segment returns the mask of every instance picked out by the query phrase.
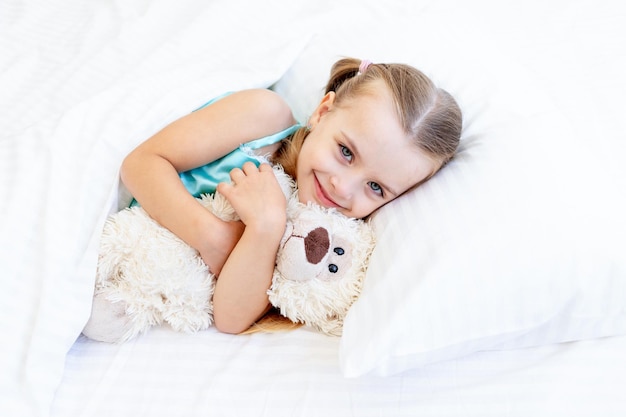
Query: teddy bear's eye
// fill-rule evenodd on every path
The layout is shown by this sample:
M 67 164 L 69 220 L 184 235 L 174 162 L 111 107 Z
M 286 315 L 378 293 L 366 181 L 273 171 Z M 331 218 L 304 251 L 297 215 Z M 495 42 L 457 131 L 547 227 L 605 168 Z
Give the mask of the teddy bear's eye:
M 344 255 L 345 252 L 343 248 L 339 247 L 335 247 L 337 248 L 334 248 L 334 252 L 338 255 L 340 255 L 338 256 Z
M 335 273 L 337 272 L 339 268 L 334 264 L 330 264 L 328 267 L 328 268 L 331 273 Z

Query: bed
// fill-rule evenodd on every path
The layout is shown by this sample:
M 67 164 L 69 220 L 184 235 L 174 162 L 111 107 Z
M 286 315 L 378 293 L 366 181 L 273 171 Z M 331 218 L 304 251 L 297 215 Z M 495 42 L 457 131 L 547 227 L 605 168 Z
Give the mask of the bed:
M 0 5 L 0 143 L 1 188 L 0 253 L 3 289 L 0 293 L 0 415 L 9 417 L 213 416 L 626 416 L 626 256 L 626 128 L 623 123 L 626 112 L 626 11 L 619 1 L 529 1 L 517 4 L 491 1 L 405 1 L 355 0 L 310 2 L 201 0 L 165 1 L 4 0 Z M 119 163 L 127 152 L 158 129 L 222 92 L 254 87 L 271 88 L 285 97 L 301 122 L 319 100 L 331 62 L 343 56 L 365 57 L 375 62 L 404 62 L 417 66 L 457 98 L 465 114 L 460 154 L 430 181 L 388 205 L 371 218 L 378 239 L 361 296 L 348 313 L 342 337 L 328 337 L 305 327 L 290 332 L 233 336 L 211 330 L 183 335 L 163 326 L 122 345 L 93 342 L 80 334 L 90 312 L 100 230 L 107 215 L 117 209 Z

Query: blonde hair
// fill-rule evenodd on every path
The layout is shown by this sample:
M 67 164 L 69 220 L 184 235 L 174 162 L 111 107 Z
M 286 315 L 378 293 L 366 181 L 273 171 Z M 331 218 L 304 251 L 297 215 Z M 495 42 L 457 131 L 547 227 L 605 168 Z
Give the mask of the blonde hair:
M 266 313 L 249 328 L 240 334 L 252 334 L 261 332 L 266 333 L 293 330 L 302 326 L 302 323 L 297 323 L 281 315 L 278 309 L 273 307 Z
M 360 73 L 361 60 L 350 58 L 339 59 L 332 67 L 329 80 L 325 88 L 325 93 L 332 91 L 336 93 L 334 104 L 338 107 L 344 102 L 364 94 L 371 94 L 374 83 L 382 80 L 391 92 L 402 127 L 418 147 L 435 162 L 437 168 L 426 180 L 433 175 L 455 155 L 460 140 L 462 125 L 462 113 L 455 99 L 446 91 L 438 87 L 424 74 L 412 66 L 397 63 L 387 64 L 370 64 L 364 71 Z M 273 162 L 281 164 L 289 175 L 296 179 L 296 169 L 298 154 L 309 132 L 308 128 L 302 126 L 290 138 L 286 139 L 274 157 Z M 272 309 L 244 333 L 248 333 L 288 330 L 301 326 L 280 315 L 276 309 Z

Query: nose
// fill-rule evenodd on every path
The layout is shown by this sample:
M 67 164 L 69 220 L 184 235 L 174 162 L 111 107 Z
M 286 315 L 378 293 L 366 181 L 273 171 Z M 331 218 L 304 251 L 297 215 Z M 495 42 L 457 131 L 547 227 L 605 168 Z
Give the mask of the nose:
M 335 175 L 330 178 L 330 182 L 333 188 L 334 194 L 339 197 L 343 199 L 348 199 L 351 195 L 352 186 L 352 182 L 349 177 L 344 175 L 343 176 Z
M 308 234 L 304 239 L 305 250 L 307 261 L 312 264 L 317 264 L 322 260 L 328 251 L 330 244 L 329 234 L 325 228 L 321 227 L 317 227 L 308 233 Z

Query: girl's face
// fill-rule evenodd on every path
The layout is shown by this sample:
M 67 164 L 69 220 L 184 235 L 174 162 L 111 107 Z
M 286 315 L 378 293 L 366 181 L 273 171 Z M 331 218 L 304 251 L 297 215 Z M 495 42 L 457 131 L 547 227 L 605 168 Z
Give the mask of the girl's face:
M 355 218 L 362 218 L 403 193 L 436 171 L 436 165 L 425 153 L 418 148 L 404 132 L 397 115 L 389 92 L 382 82 L 371 93 L 349 100 L 338 106 L 334 105 L 335 93 L 331 92 L 326 95 L 309 120 L 311 128 L 298 157 L 297 178 L 300 202 L 312 202 L 328 208 L 335 208 L 345 215 Z

